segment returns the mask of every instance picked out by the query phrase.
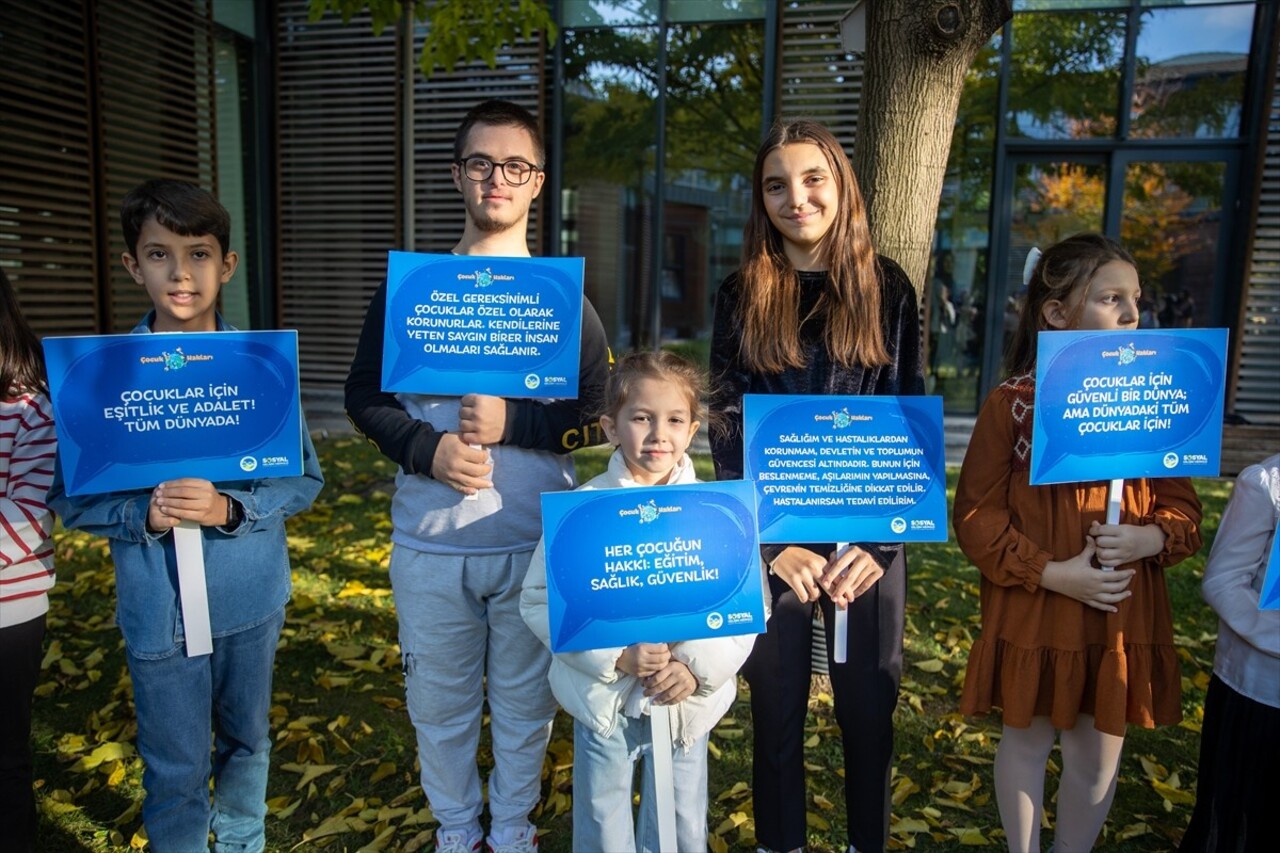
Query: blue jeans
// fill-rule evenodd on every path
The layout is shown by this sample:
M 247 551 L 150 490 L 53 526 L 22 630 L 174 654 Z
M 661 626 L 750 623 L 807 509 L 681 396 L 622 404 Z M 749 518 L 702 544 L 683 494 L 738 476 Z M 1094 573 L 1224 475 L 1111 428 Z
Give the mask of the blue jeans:
M 271 742 L 268 717 L 275 650 L 284 619 L 283 608 L 260 625 L 213 641 L 213 654 L 189 659 L 181 643 L 174 654 L 160 659 L 142 659 L 126 655 L 133 684 L 138 724 L 138 748 L 144 760 L 143 784 L 146 791 L 142 812 L 151 847 L 157 853 L 198 853 L 209 850 L 209 831 L 216 835 L 214 850 L 223 853 L 257 853 L 265 847 L 266 792 Z M 209 795 L 210 774 L 215 780 L 212 807 Z M 212 762 L 210 747 L 210 722 L 214 731 Z
M 618 853 L 660 853 L 649 717 L 619 717 L 618 725 L 607 739 L 575 719 L 574 728 L 573 807 L 573 850 Z M 707 735 L 702 736 L 686 750 L 674 746 L 672 760 L 677 850 L 681 853 L 704 853 L 707 849 Z M 633 823 L 632 806 L 634 769 L 638 760 L 643 764 L 639 819 Z

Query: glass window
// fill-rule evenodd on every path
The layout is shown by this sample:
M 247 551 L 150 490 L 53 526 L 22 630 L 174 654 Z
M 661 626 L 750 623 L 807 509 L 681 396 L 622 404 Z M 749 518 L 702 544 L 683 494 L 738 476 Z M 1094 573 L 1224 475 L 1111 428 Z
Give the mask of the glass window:
M 237 252 L 241 260 L 234 275 L 221 290 L 220 310 L 230 324 L 242 329 L 253 327 L 250 293 L 262 284 L 253 273 L 260 262 L 256 245 L 250 245 L 252 211 L 249 202 L 251 164 L 247 162 L 245 114 L 250 98 L 247 63 L 248 43 L 224 31 L 217 35 L 215 66 L 216 75 L 217 185 L 216 191 L 219 199 L 228 210 L 231 218 L 230 248 Z
M 566 252 L 587 257 L 588 286 L 611 339 L 628 348 L 647 340 L 653 308 L 652 226 L 658 137 L 656 123 L 658 29 L 654 27 L 565 29 L 563 183 L 574 199 L 574 207 L 564 211 L 560 243 Z M 738 265 L 742 230 L 749 208 L 749 177 L 761 132 L 764 40 L 761 22 L 742 24 L 674 24 L 668 29 L 662 261 L 660 288 L 663 338 L 698 338 L 709 330 L 714 292 L 721 279 Z
M 1015 15 L 1012 22 L 1011 65 L 1009 75 L 1007 129 L 1010 136 L 1049 139 L 1076 139 L 1112 136 L 1115 132 L 1123 59 L 1127 14 L 1123 12 L 1071 12 L 1063 13 Z
M 1222 161 L 1134 161 L 1127 165 L 1120 238 L 1136 260 L 1143 291 L 1143 326 L 1181 327 L 1210 325 L 1214 314 L 1214 284 L 1226 167 Z
M 983 349 L 986 287 L 990 242 L 989 223 L 1001 48 L 1000 34 L 980 51 L 967 72 L 957 115 L 939 209 L 935 238 L 935 249 L 925 306 L 928 316 L 926 325 L 927 381 L 930 393 L 942 394 L 946 412 L 974 413 L 977 409 Z
M 1113 8 L 1126 8 L 1130 6 L 1131 0 L 1014 0 L 1014 12 L 1027 11 L 1100 9 Z
M 1130 110 L 1132 137 L 1238 137 L 1254 14 L 1252 4 L 1210 8 L 1171 8 L 1143 11 L 1137 36 L 1136 76 Z
M 1043 249 L 1080 231 L 1103 231 L 1107 169 L 1100 163 L 1067 159 L 1059 160 L 1037 159 L 1015 163 L 1013 177 L 1009 250 L 1004 276 L 1004 291 L 1001 298 L 1003 315 L 1003 353 L 1017 325 L 1018 315 L 1026 289 L 1023 280 L 1024 265 L 1031 247 Z
M 562 0 L 562 25 L 569 27 L 631 26 L 660 23 L 660 0 Z M 673 0 L 667 4 L 667 14 L 669 22 L 712 22 L 736 20 L 758 20 L 764 18 L 766 0 Z
M 614 27 L 652 24 L 658 22 L 659 0 L 562 0 L 562 25 L 566 27 Z

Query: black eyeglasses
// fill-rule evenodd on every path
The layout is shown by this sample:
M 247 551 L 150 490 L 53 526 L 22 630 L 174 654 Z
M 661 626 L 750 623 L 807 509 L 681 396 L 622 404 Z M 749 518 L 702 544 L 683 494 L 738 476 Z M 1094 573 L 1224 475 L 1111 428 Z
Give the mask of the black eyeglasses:
M 475 182 L 481 182 L 489 179 L 495 168 L 500 168 L 507 183 L 516 186 L 520 186 L 526 184 L 534 173 L 542 171 L 539 167 L 519 159 L 514 159 L 503 162 L 497 163 L 483 157 L 470 157 L 456 161 L 468 179 Z

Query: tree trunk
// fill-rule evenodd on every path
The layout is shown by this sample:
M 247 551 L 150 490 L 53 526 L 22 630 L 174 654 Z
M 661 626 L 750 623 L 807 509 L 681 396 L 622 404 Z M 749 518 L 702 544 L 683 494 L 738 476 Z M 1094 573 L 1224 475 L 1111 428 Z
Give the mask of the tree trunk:
M 922 302 L 939 200 L 965 73 L 982 46 L 1012 15 L 1011 0 L 867 0 L 867 44 L 861 110 L 853 154 L 853 165 L 867 203 L 869 223 L 877 251 L 897 261 L 913 282 Z

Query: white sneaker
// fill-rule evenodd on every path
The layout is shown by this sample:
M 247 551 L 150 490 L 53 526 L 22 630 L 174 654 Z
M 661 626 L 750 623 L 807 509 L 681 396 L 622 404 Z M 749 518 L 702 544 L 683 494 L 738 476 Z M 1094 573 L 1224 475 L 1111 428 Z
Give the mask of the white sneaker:
M 439 831 L 436 836 L 436 853 L 478 853 L 482 850 L 483 834 L 477 829 L 471 830 Z
M 503 832 L 500 836 L 490 835 L 487 839 L 488 850 L 492 853 L 537 853 L 538 849 L 537 829 L 532 825 L 528 825 L 520 830 Z

